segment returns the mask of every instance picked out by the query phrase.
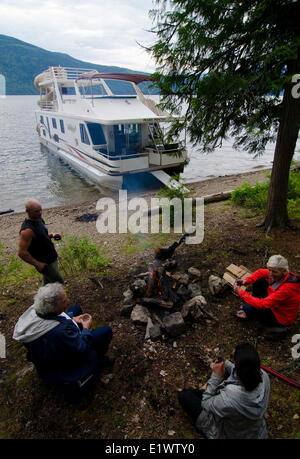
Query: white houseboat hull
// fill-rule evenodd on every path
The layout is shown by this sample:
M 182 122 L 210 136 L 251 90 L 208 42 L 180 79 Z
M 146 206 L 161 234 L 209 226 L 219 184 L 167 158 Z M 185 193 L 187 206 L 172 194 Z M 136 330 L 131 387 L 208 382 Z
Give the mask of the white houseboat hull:
M 50 154 L 54 153 L 59 157 L 67 164 L 76 171 L 80 173 L 84 177 L 86 177 L 93 182 L 104 187 L 117 190 L 122 188 L 124 175 L 112 176 L 107 174 L 76 158 L 72 155 L 64 150 L 60 149 L 48 142 L 41 139 L 40 140 L 41 143 L 48 148 Z

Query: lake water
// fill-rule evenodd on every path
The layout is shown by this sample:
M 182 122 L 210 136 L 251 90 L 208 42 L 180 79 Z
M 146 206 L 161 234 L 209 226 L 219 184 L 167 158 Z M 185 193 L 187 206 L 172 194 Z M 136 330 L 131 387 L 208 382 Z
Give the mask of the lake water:
M 35 128 L 36 124 L 34 113 L 38 96 L 8 96 L 0 99 L 0 210 L 14 209 L 16 211 L 23 211 L 25 199 L 32 196 L 36 197 L 45 208 L 97 199 L 110 193 L 89 182 L 52 154 L 45 148 L 40 146 Z M 186 183 L 203 180 L 208 178 L 256 170 L 265 167 L 271 167 L 274 153 L 274 145 L 270 145 L 263 156 L 255 159 L 246 152 L 238 152 L 232 148 L 232 143 L 226 142 L 222 148 L 204 156 L 188 143 L 187 145 L 190 162 L 186 167 L 182 176 Z M 300 160 L 300 149 L 298 145 L 294 160 Z

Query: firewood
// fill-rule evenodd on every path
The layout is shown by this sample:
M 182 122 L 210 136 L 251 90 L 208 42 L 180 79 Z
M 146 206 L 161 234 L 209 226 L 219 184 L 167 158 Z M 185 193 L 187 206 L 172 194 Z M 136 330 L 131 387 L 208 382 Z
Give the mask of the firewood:
M 237 279 L 243 279 L 243 280 L 251 275 L 251 272 L 244 266 L 243 265 L 237 266 L 233 264 L 230 264 L 226 269 L 226 270 L 223 276 L 224 281 L 233 287 Z M 240 287 L 244 289 L 247 287 Z
M 147 297 L 141 299 L 141 301 L 142 303 L 148 305 L 159 306 L 167 309 L 171 309 L 173 306 L 174 305 L 172 301 L 166 301 L 160 298 L 145 298 Z

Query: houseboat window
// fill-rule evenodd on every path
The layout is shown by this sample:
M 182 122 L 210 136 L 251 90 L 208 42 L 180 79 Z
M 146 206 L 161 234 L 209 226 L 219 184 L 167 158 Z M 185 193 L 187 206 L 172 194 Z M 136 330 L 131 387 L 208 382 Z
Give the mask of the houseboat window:
M 48 133 L 50 135 L 51 135 L 50 128 L 49 120 L 47 116 L 46 120 L 47 119 Z
M 57 126 L 56 119 L 54 118 L 52 118 L 52 124 L 53 128 L 55 128 L 56 130 Z
M 64 125 L 64 121 L 62 120 L 60 120 L 60 128 L 62 133 L 65 133 Z
M 42 115 L 40 117 L 40 121 L 43 125 L 44 123 L 44 119 Z
M 92 141 L 93 144 L 96 145 L 101 145 L 106 144 L 106 140 L 103 131 L 102 126 L 98 123 L 87 123 L 87 127 L 89 131 Z
M 86 129 L 84 125 L 82 124 L 80 124 L 80 130 L 81 142 L 89 145 L 90 143 Z
M 59 138 L 57 134 L 56 133 L 53 137 L 55 141 L 55 142 L 59 142 Z
M 106 80 L 106 83 L 114 95 L 136 95 L 136 92 L 131 82 L 122 81 L 114 80 Z
M 138 153 L 141 149 L 142 145 L 141 130 L 141 125 L 137 124 L 121 124 L 114 126 L 115 146 L 115 154 L 124 154 L 129 155 Z
M 76 95 L 75 88 L 73 87 L 61 87 L 61 94 L 64 95 Z
M 44 137 L 46 137 L 46 131 L 44 129 L 43 132 Z
M 86 96 L 100 96 L 107 95 L 107 92 L 102 84 L 93 84 L 92 87 L 89 83 L 89 85 L 81 86 L 79 86 L 79 91 L 81 95 Z

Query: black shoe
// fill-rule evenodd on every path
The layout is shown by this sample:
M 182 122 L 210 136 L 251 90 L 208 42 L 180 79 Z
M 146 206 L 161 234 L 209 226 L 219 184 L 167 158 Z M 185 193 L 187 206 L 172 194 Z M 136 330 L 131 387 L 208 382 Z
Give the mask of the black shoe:
M 114 365 L 116 358 L 112 356 L 105 356 L 101 359 L 100 364 L 101 362 L 101 367 L 104 368 L 112 367 Z

